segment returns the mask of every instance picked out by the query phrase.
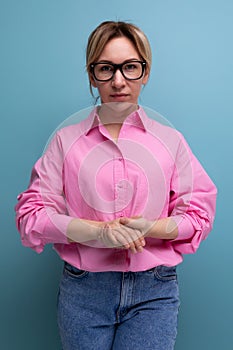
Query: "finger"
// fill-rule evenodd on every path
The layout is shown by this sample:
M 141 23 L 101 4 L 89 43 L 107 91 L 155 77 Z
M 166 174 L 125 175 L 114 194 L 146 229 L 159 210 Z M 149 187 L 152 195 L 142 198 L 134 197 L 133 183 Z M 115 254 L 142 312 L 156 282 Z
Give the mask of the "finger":
M 135 248 L 137 252 L 142 252 L 143 250 L 143 246 L 144 248 L 145 244 L 144 240 L 140 239 L 139 239 L 135 241 L 134 242 Z
M 130 240 L 126 233 L 124 231 L 120 230 L 120 225 L 114 227 L 108 224 L 106 224 L 99 238 L 103 243 L 106 247 L 111 248 L 117 247 L 118 248 L 129 249 L 130 247 L 130 243 L 129 245 Z
M 124 218 L 126 217 L 119 219 L 119 222 L 125 226 L 135 229 L 143 229 L 143 228 L 145 224 L 145 219 L 141 218 Z
M 116 235 L 119 242 L 122 242 L 123 245 L 131 244 L 132 240 L 130 236 L 129 231 L 124 225 L 120 225 L 114 229 Z
M 118 219 L 118 222 L 124 225 L 128 225 L 126 224 L 130 223 L 131 220 L 134 220 L 142 218 L 142 216 L 140 215 L 136 216 L 133 216 L 129 218 L 127 217 L 122 217 Z
M 146 245 L 146 242 L 144 237 L 140 237 L 141 245 L 144 246 Z
M 145 240 L 143 236 L 141 236 L 133 242 L 134 244 L 134 246 L 136 250 L 136 252 L 142 252 L 144 247 L 146 244 Z M 141 235 L 141 232 L 140 233 Z
M 136 253 L 136 249 L 134 244 L 134 240 L 138 239 L 137 238 L 134 233 L 132 229 L 129 230 L 129 229 L 122 226 L 115 229 L 115 230 L 117 233 L 117 239 L 120 246 L 121 244 L 124 249 L 129 249 L 133 252 Z M 132 236 L 133 234 L 133 238 Z
M 127 234 L 124 229 L 121 228 L 124 226 L 118 227 L 117 227 L 112 230 L 112 234 L 114 237 L 118 247 L 121 246 L 125 248 L 125 249 L 129 249 L 130 248 L 130 244 L 132 240 L 130 238 Z
M 141 231 L 128 226 L 120 225 L 114 229 L 118 232 L 117 240 L 118 238 L 119 244 L 124 243 L 123 247 L 126 249 L 130 249 L 133 253 L 141 252 L 143 250 L 143 246 L 145 246 L 145 241 Z
M 143 250 L 143 246 L 145 246 L 145 241 L 140 230 L 132 229 L 132 228 L 121 225 L 114 227 L 110 225 L 106 225 L 103 231 L 102 237 L 102 241 L 104 245 L 110 248 L 111 248 L 115 247 L 123 249 L 130 249 L 132 253 L 135 253 L 140 252 Z
M 138 230 L 131 229 L 129 230 L 126 229 L 127 234 L 131 234 L 132 235 L 128 236 L 129 248 L 133 253 L 141 252 L 143 249 L 144 244 L 145 246 L 145 241 L 143 236 L 142 238 L 142 233 Z
M 121 228 L 123 233 L 128 237 L 129 237 L 130 241 L 134 241 L 134 240 L 138 239 L 143 236 L 143 234 L 140 229 L 139 229 L 135 227 L 133 227 L 129 225 L 122 225 Z
M 122 246 L 122 242 L 118 240 L 117 236 L 116 235 L 111 227 L 106 227 L 103 233 L 103 241 L 106 246 L 110 248 L 112 248 Z
M 119 219 L 119 223 L 123 225 L 125 225 L 129 224 L 130 220 L 130 219 L 126 217 L 123 217 Z

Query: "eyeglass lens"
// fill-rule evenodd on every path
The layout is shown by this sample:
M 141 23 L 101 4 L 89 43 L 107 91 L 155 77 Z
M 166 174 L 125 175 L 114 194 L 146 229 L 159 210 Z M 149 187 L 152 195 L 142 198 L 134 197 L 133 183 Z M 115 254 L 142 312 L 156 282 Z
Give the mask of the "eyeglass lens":
M 124 63 L 121 65 L 116 65 L 108 63 L 96 63 L 94 66 L 94 74 L 97 80 L 103 80 L 101 81 L 109 80 L 112 78 L 118 68 L 119 68 L 121 72 L 126 79 L 133 80 L 141 78 L 143 71 L 144 67 L 142 62 L 138 61 L 131 61 L 133 62 L 128 62 Z

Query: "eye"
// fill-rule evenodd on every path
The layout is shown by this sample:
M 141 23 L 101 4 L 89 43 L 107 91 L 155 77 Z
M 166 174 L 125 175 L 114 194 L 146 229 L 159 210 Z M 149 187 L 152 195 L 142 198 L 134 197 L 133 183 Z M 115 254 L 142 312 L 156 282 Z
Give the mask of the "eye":
M 131 72 L 137 70 L 139 67 L 140 66 L 136 63 L 128 63 L 124 65 L 124 70 L 128 72 Z
M 134 70 L 136 68 L 135 65 L 136 64 L 128 64 L 124 66 L 125 70 L 130 71 Z
M 104 73 L 105 72 L 111 72 L 113 71 L 113 67 L 110 65 L 104 64 L 100 64 L 99 66 L 98 64 L 98 69 L 99 71 Z

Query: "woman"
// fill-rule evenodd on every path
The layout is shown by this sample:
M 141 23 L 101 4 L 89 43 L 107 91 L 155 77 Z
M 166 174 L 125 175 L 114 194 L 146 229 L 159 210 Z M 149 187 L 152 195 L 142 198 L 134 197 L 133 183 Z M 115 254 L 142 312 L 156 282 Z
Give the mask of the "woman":
M 46 244 L 53 243 L 57 252 L 65 263 L 59 291 L 58 308 L 58 322 L 63 348 L 67 350 L 81 349 L 116 350 L 131 349 L 164 350 L 173 349 L 177 332 L 177 320 L 179 301 L 176 267 L 182 260 L 182 254 L 195 252 L 201 242 L 210 231 L 213 223 L 215 210 L 216 188 L 192 152 L 181 134 L 175 130 L 149 118 L 142 107 L 137 104 L 142 86 L 146 84 L 149 78 L 151 63 L 151 49 L 145 34 L 134 25 L 123 22 L 104 22 L 97 27 L 89 37 L 86 54 L 86 64 L 91 88 L 97 88 L 101 102 L 86 119 L 77 124 L 63 128 L 56 133 L 44 154 L 34 166 L 29 188 L 19 196 L 16 208 L 17 224 L 24 245 L 41 252 Z

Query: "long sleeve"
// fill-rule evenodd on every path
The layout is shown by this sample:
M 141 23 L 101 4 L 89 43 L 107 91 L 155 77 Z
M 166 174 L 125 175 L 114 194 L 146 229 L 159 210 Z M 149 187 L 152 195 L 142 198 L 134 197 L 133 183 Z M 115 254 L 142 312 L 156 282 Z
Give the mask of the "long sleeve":
M 45 245 L 51 243 L 62 259 L 81 269 L 92 271 L 143 271 L 159 265 L 174 266 L 182 262 L 183 254 L 195 252 L 202 240 L 206 238 L 212 227 L 215 213 L 216 194 L 217 189 L 201 165 L 195 157 L 181 134 L 175 130 L 150 119 L 141 111 L 132 114 L 132 118 L 123 124 L 121 137 L 118 143 L 111 141 L 98 123 L 98 116 L 94 110 L 85 120 L 60 129 L 53 138 L 43 155 L 36 163 L 33 169 L 28 189 L 19 195 L 16 207 L 16 221 L 23 245 L 31 248 L 38 252 L 42 252 Z M 178 237 L 173 240 L 161 240 L 149 239 L 142 253 L 135 255 L 125 251 L 103 248 L 98 240 L 90 240 L 90 225 L 85 222 L 107 222 L 123 216 L 130 218 L 142 214 L 149 220 L 155 220 L 171 217 L 176 221 L 178 228 Z M 77 230 L 77 243 L 69 243 L 67 236 L 70 232 L 70 224 L 73 219 L 80 219 L 80 225 Z M 131 192 L 131 188 L 136 190 Z
M 64 153 L 62 149 L 58 134 L 52 140 L 43 156 L 38 160 L 33 168 L 29 186 L 27 190 L 18 196 L 18 202 L 15 208 L 16 214 L 16 224 L 21 236 L 22 244 L 33 249 L 39 253 L 43 251 L 44 246 L 49 243 L 68 243 L 66 235 L 66 230 L 69 223 L 72 219 L 67 212 L 67 208 L 65 199 L 63 195 L 63 183 L 62 178 Z
M 217 189 L 199 162 L 193 154 L 182 135 L 176 158 L 176 168 L 173 175 L 171 184 L 170 207 L 170 214 L 176 222 L 178 226 L 178 237 L 172 241 L 174 249 L 178 252 L 183 254 L 194 253 L 200 245 L 201 241 L 205 239 L 212 228 L 215 214 L 216 200 Z

